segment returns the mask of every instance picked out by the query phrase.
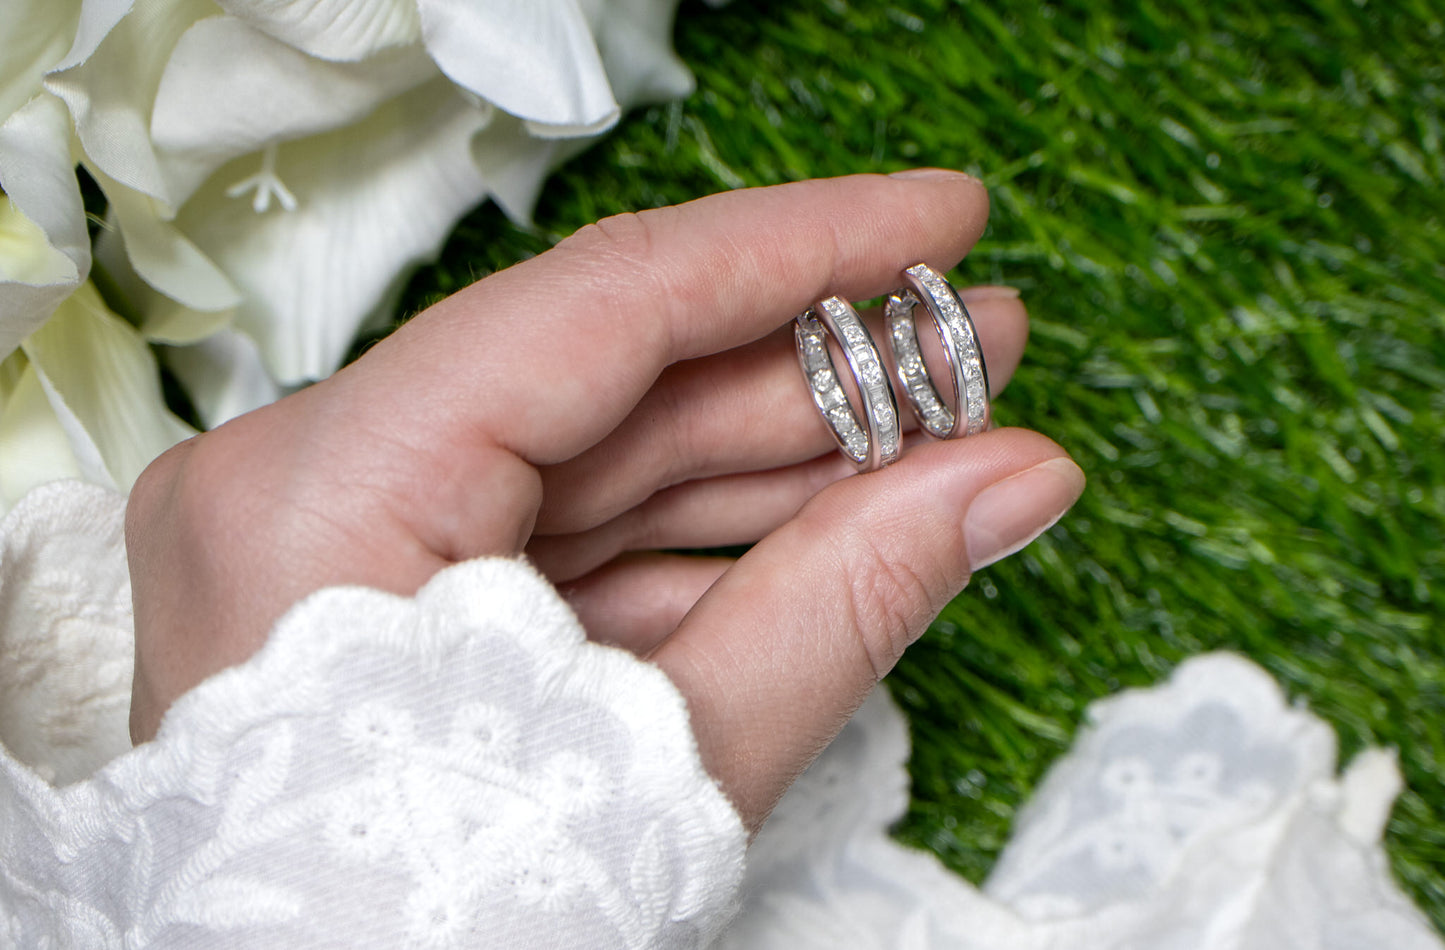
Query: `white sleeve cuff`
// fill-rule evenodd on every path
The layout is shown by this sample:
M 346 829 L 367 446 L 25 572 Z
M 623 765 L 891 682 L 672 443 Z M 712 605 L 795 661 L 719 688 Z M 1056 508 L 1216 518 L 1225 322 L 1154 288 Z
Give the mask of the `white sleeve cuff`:
M 589 643 L 569 608 L 533 569 L 516 560 L 484 559 L 448 567 L 410 599 L 361 588 L 324 589 L 292 608 L 252 660 L 208 679 L 171 707 L 154 741 L 119 755 L 90 777 L 59 789 L 5 749 L 0 758 L 0 944 L 105 946 L 225 943 L 227 947 L 684 946 L 705 944 L 726 921 L 741 877 L 746 836 L 737 815 L 699 763 L 682 697 L 661 671 L 622 651 Z M 0 530 L 0 602 L 29 601 L 33 617 L 47 613 L 25 568 L 54 561 L 53 544 L 69 544 L 73 570 L 84 573 L 76 527 L 94 521 L 113 526 L 120 503 L 81 486 L 59 486 L 15 509 Z M 114 543 L 97 543 L 90 559 L 97 566 L 114 562 Z M 13 748 L 25 724 L 0 721 L 0 733 Z M 0 627 L 0 657 L 24 638 Z

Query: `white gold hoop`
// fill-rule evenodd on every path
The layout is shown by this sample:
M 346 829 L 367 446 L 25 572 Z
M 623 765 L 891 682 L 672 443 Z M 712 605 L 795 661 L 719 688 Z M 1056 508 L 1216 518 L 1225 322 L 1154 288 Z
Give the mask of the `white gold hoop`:
M 991 419 L 987 372 L 975 327 L 965 307 L 952 285 L 930 266 L 920 263 L 902 272 L 907 286 L 890 295 L 885 306 L 889 341 L 897 371 L 897 377 L 923 430 L 933 438 L 944 439 L 973 435 L 988 429 Z M 926 306 L 937 332 L 949 370 L 950 402 L 946 403 L 931 379 L 921 351 L 914 316 L 915 307 L 921 302 Z
M 800 364 L 814 401 L 843 454 L 862 472 L 871 471 L 895 462 L 900 455 L 901 439 L 898 410 L 880 353 L 854 307 L 838 297 L 828 297 L 795 318 L 795 336 Z M 830 334 L 841 349 L 854 377 L 862 406 L 863 423 L 854 412 L 839 379 L 827 342 Z

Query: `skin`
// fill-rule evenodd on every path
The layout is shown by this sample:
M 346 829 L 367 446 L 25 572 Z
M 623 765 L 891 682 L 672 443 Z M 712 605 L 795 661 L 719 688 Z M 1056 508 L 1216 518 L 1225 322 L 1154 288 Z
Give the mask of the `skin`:
M 443 567 L 475 556 L 527 554 L 560 587 L 594 638 L 634 651 L 662 667 L 687 699 L 702 760 L 754 831 L 793 780 L 976 569 L 1020 547 L 1063 514 L 1083 489 L 1083 476 L 1060 447 L 1037 433 L 1004 428 L 955 442 L 926 442 L 913 435 L 900 463 L 852 478 L 800 381 L 788 321 L 822 296 L 868 299 L 897 288 L 900 270 L 922 260 L 945 272 L 970 250 L 987 221 L 987 197 L 978 181 L 958 173 L 924 170 L 893 177 L 857 176 L 729 193 L 591 224 L 544 254 L 479 282 L 426 311 L 333 378 L 177 446 L 147 469 L 133 489 L 126 519 L 138 641 L 130 728 L 137 742 L 153 737 L 169 704 L 202 679 L 255 653 L 286 608 L 320 587 L 353 583 L 410 595 Z M 1024 306 L 1004 287 L 965 290 L 997 390 L 1016 368 L 1028 332 Z M 640 551 L 759 542 L 737 562 Z

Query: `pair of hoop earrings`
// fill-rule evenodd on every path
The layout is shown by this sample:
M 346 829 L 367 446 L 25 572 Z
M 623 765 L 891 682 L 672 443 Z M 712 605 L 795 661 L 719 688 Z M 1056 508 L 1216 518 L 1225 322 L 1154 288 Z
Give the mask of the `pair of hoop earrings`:
M 888 342 L 899 383 L 924 433 L 939 439 L 966 437 L 988 429 L 991 415 L 986 367 L 975 327 L 955 288 L 939 273 L 922 262 L 903 271 L 905 286 L 888 297 L 885 309 Z M 855 308 L 837 296 L 823 299 L 795 319 L 795 335 L 800 363 L 815 403 L 842 451 L 861 471 L 871 471 L 895 462 L 901 453 L 901 427 L 898 409 L 880 352 Z M 914 314 L 920 302 L 927 310 L 935 327 L 950 374 L 946 400 L 935 385 L 923 357 Z M 842 350 L 856 385 L 862 412 L 861 421 L 842 386 L 828 346 L 830 336 Z

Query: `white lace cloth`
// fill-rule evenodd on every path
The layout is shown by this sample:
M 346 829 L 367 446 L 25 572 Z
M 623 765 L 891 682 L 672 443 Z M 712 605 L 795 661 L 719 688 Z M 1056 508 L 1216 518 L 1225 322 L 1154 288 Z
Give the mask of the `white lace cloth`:
M 681 698 L 659 671 L 621 652 L 589 644 L 557 595 L 522 563 L 492 559 L 454 566 L 409 600 L 362 589 L 326 590 L 297 605 L 256 658 L 201 685 L 176 704 L 155 741 L 131 751 L 125 735 L 132 630 L 118 495 L 65 483 L 36 490 L 0 525 L 0 947 L 540 947 L 909 948 L 1231 950 L 1298 948 L 1442 949 L 1439 939 L 1391 881 L 1378 838 L 1400 779 L 1389 754 L 1369 751 L 1337 778 L 1333 734 L 1314 716 L 1290 707 L 1263 671 L 1233 656 L 1202 657 L 1182 666 L 1168 684 L 1095 705 L 1092 725 L 1042 785 L 987 887 L 979 891 L 885 834 L 906 805 L 906 725 L 879 692 L 786 798 L 746 856 L 741 824 L 699 765 Z

